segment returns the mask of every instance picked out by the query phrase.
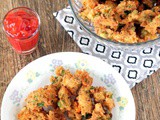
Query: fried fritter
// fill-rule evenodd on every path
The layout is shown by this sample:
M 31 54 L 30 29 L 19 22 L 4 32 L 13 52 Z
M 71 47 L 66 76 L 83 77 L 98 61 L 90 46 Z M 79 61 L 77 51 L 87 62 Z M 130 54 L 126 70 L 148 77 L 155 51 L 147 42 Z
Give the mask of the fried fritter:
M 68 117 L 71 120 L 81 120 L 86 119 L 93 120 L 97 120 L 97 118 L 101 118 L 103 120 L 108 120 L 112 118 L 110 111 L 111 113 L 111 111 L 114 106 L 114 102 L 112 98 L 112 93 L 108 92 L 105 88 L 101 87 L 93 87 L 92 85 L 93 79 L 86 70 L 78 70 L 73 74 L 67 69 L 65 69 L 61 66 L 60 66 L 56 68 L 55 72 L 56 76 L 51 76 L 50 80 L 52 85 L 48 85 L 43 88 L 40 88 L 30 93 L 26 99 L 26 106 L 21 109 L 17 116 L 18 120 L 67 120 Z M 106 109 L 110 112 L 108 113 L 105 112 Z M 106 107 L 106 108 L 105 110 L 104 107 Z
M 94 27 L 96 33 L 103 38 L 124 43 L 130 43 L 130 44 L 134 43 L 145 42 L 145 41 L 157 39 L 158 37 L 157 33 L 159 34 L 160 32 L 159 27 L 160 29 L 159 21 L 160 23 L 160 19 L 158 19 L 160 14 L 160 4 L 159 0 L 140 0 L 142 1 L 136 0 L 102 0 L 104 1 L 98 0 L 93 0 L 89 2 L 88 0 L 83 0 L 83 8 L 80 12 L 80 16 L 84 19 L 92 23 Z M 141 29 L 140 30 L 138 26 L 137 28 L 137 24 L 140 25 Z M 92 7 L 88 7 L 88 4 L 92 5 Z M 148 33 L 144 36 L 145 34 L 143 33 Z M 133 27 L 128 27 L 131 26 Z

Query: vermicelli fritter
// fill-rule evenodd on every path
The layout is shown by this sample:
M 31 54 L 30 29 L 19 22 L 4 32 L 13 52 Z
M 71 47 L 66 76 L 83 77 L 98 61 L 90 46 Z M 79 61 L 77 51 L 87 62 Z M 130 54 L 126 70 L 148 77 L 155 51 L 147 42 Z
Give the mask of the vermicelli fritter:
M 107 39 L 111 39 L 111 40 L 120 42 L 125 43 L 135 43 L 144 42 L 149 40 L 153 40 L 159 37 L 160 31 L 160 0 L 82 0 L 83 7 L 82 8 L 80 12 L 80 16 L 85 20 L 92 22 L 96 33 L 100 36 Z
M 68 70 L 66 70 L 62 67 L 60 66 L 55 70 L 56 76 L 51 76 L 50 80 L 52 84 L 39 89 L 34 91 L 29 94 L 25 101 L 26 102 L 26 106 L 22 108 L 22 109 L 18 114 L 18 120 L 67 120 L 68 117 L 71 120 L 85 120 L 83 119 L 92 120 L 109 120 L 113 117 L 111 111 L 114 107 L 115 106 L 114 102 L 112 98 L 112 93 L 107 91 L 104 87 L 93 87 L 92 84 L 93 80 L 90 76 L 88 72 L 80 70 L 78 70 L 73 74 Z

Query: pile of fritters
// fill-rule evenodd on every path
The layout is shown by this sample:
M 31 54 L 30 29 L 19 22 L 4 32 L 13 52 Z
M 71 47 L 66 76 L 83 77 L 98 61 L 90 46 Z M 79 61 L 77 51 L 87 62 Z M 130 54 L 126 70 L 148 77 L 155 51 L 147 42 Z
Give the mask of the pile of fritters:
M 93 79 L 89 76 L 88 72 L 79 70 L 77 70 L 73 75 L 69 70 L 65 70 L 63 67 L 59 66 L 61 67 L 57 67 L 56 72 L 55 70 L 56 76 L 51 76 L 50 80 L 52 84 L 39 89 L 29 94 L 25 101 L 26 102 L 26 106 L 18 113 L 18 119 L 21 120 L 67 120 L 67 118 L 71 119 L 72 120 L 85 120 L 83 119 L 92 120 L 110 120 L 112 117 L 111 111 L 115 105 L 114 106 L 114 102 L 112 98 L 112 93 L 107 91 L 104 87 L 95 87 L 91 86 L 92 84 Z
M 149 40 L 153 40 L 158 38 L 160 33 L 160 0 L 82 0 L 83 7 L 82 8 L 80 12 L 80 16 L 84 19 L 89 21 L 92 22 L 95 29 L 95 32 L 100 36 L 107 39 L 111 39 L 111 40 L 120 42 L 125 43 L 137 43 L 144 42 Z

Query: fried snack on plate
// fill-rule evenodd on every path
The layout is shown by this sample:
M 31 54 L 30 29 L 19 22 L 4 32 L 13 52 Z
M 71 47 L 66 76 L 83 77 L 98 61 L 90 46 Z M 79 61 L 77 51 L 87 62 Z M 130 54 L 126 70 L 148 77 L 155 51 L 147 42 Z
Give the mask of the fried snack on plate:
M 46 116 L 48 116 L 48 120 L 67 120 L 64 115 L 60 110 L 61 109 L 56 109 L 52 111 L 49 111 L 49 114 Z
M 69 70 L 65 70 L 62 66 L 58 66 L 55 71 L 55 72 L 57 76 L 61 76 L 64 77 L 62 76 L 67 75 L 72 76 L 71 72 Z
M 93 78 L 90 76 L 88 72 L 83 70 L 84 71 L 80 70 L 77 70 L 74 75 L 75 77 L 76 78 L 82 82 L 82 86 L 91 86 L 93 82 Z
M 92 117 L 88 120 L 109 120 L 111 118 L 109 114 L 105 114 L 105 112 L 103 108 L 101 103 L 97 103 L 96 105 L 95 103 L 95 109 L 93 110 Z
M 57 77 L 51 76 L 50 79 L 50 81 L 53 87 L 54 86 L 58 91 L 60 88 L 62 83 L 63 77 L 61 76 L 55 76 Z
M 101 102 L 105 100 L 106 96 L 106 92 L 105 91 L 107 90 L 103 87 L 95 87 L 97 88 L 93 87 L 92 86 L 91 90 L 90 90 L 93 95 L 96 102 Z
M 68 118 L 71 120 L 84 120 L 82 119 L 95 120 L 99 119 L 102 120 L 108 120 L 112 117 L 111 115 L 111 111 L 114 106 L 114 102 L 112 98 L 112 93 L 108 92 L 105 88 L 101 87 L 95 87 L 91 86 L 93 81 L 93 79 L 86 70 L 76 70 L 76 72 L 72 74 L 68 69 L 64 69 L 61 65 L 55 69 L 56 76 L 51 76 L 50 80 L 52 85 L 48 85 L 43 88 L 40 88 L 30 93 L 26 99 L 26 106 L 21 109 L 17 116 L 18 120 L 65 120 Z
M 72 75 L 64 75 L 63 82 L 62 80 L 62 85 L 66 87 L 73 95 L 76 95 L 77 91 L 81 85 L 81 80 L 79 80 L 75 77 Z
M 51 106 L 55 107 L 53 106 L 58 100 L 57 93 L 57 89 L 52 85 L 47 85 L 49 86 L 45 86 L 44 88 L 39 88 L 39 89 L 34 91 L 29 94 L 25 101 L 26 103 L 26 107 L 31 110 L 35 110 L 39 111 L 42 110 L 43 107 L 47 107 Z
M 57 103 L 60 109 L 60 110 L 65 111 L 66 111 L 69 110 L 67 111 L 71 110 L 71 98 L 70 100 L 71 93 L 66 89 L 68 88 L 66 88 L 63 86 L 62 86 L 59 91 L 58 93 L 58 97 L 59 99 L 58 103 Z
M 90 90 L 89 92 L 90 88 L 91 87 L 83 87 L 85 86 L 81 87 L 81 88 L 78 94 L 78 97 L 77 97 L 79 105 L 81 112 L 82 115 L 91 114 L 92 112 L 92 107 L 93 109 L 92 102 L 90 95 Z
M 32 111 L 29 109 L 26 108 L 28 107 L 25 107 L 18 113 L 17 118 L 18 116 L 18 120 L 47 120 L 47 116 L 45 112 L 43 111 L 35 111 L 37 110 Z
M 69 112 L 68 110 L 68 117 L 72 120 L 82 120 L 82 115 L 79 113 L 75 112 L 74 108 L 73 110 L 72 108 Z
M 112 98 L 106 97 L 104 103 L 103 101 L 103 106 L 108 108 L 109 111 L 111 111 L 115 106 L 114 102 Z
M 81 110 L 81 109 L 78 102 L 76 101 L 72 104 L 72 109 L 69 111 L 68 112 L 69 119 L 70 118 L 74 120 L 81 120 L 82 119 Z

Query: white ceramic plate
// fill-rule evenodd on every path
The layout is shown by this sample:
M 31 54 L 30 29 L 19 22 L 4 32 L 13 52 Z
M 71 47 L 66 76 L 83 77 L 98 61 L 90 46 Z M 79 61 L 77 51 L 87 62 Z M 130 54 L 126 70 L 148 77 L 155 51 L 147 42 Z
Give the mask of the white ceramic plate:
M 95 57 L 80 53 L 73 53 L 68 52 L 64 53 L 57 53 L 48 55 L 40 58 L 32 62 L 25 67 L 21 70 L 19 72 L 13 79 L 7 89 L 4 95 L 3 102 L 2 100 L 1 115 L 1 120 L 17 120 L 16 115 L 25 104 L 24 105 L 24 100 L 30 92 L 44 86 L 45 85 L 50 84 L 49 81 L 50 76 L 54 74 L 55 67 L 60 65 L 70 69 L 73 73 L 76 69 L 84 69 L 88 71 L 93 78 L 94 80 L 93 85 L 96 86 L 102 86 L 106 87 L 109 91 L 113 92 L 113 98 L 115 102 L 115 107 L 112 112 L 113 116 L 112 120 L 135 120 L 135 106 L 134 102 L 133 97 L 129 88 L 120 74 L 117 72 L 109 65 L 105 62 Z

